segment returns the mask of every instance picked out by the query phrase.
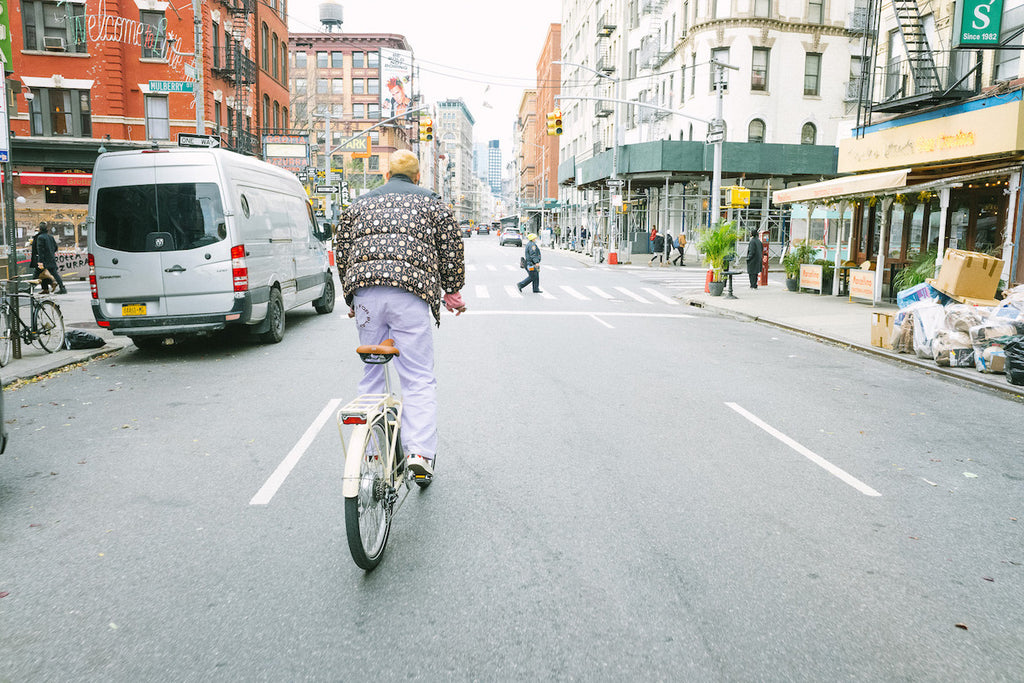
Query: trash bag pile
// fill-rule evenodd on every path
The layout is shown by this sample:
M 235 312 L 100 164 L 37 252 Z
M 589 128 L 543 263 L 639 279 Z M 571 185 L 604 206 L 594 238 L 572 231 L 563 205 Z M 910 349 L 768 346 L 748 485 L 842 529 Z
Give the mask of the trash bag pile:
M 933 295 L 920 298 L 900 297 L 901 307 L 893 323 L 891 348 L 898 353 L 914 353 L 919 357 L 933 360 L 937 365 L 952 367 L 974 367 L 983 373 L 1005 373 L 1009 384 L 1024 385 L 1024 284 L 1004 293 L 1004 299 L 993 307 L 977 306 L 959 303 L 936 290 L 930 290 Z

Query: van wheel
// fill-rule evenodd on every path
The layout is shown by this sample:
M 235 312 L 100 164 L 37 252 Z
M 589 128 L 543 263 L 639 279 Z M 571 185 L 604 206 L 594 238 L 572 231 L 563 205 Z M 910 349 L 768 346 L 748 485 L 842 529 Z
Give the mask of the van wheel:
M 333 282 L 333 276 L 329 276 L 325 283 L 324 291 L 321 297 L 313 301 L 313 306 L 318 314 L 328 314 L 333 311 L 335 304 L 335 288 Z
M 159 349 L 164 344 L 164 337 L 146 335 L 148 336 L 134 336 L 130 338 L 132 342 L 138 349 L 148 351 Z
M 271 291 L 267 309 L 267 317 L 268 329 L 260 337 L 261 341 L 269 343 L 277 343 L 283 340 L 285 329 L 285 313 L 281 291 L 274 287 Z

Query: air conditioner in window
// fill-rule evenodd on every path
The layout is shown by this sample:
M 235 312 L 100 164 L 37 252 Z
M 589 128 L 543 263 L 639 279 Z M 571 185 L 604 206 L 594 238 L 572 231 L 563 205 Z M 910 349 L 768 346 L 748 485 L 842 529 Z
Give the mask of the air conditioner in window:
M 44 36 L 43 41 L 44 49 L 50 51 L 66 51 L 65 37 L 55 36 Z

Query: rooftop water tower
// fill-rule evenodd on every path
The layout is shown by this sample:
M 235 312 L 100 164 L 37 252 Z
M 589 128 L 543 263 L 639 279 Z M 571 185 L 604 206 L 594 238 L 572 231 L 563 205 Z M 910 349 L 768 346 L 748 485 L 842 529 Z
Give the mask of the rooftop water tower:
M 319 12 L 320 22 L 325 32 L 329 33 L 336 29 L 340 31 L 343 20 L 343 9 L 340 4 L 333 2 L 324 2 L 319 5 Z

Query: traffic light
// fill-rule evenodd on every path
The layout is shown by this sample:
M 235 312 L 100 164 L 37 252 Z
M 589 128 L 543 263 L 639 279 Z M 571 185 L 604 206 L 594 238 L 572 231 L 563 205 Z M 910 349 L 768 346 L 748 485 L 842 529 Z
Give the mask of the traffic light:
M 563 131 L 562 122 L 562 114 L 559 108 L 552 111 L 546 114 L 547 120 L 547 135 L 562 135 Z
M 428 118 L 421 118 L 419 124 L 420 131 L 419 136 L 420 141 L 433 141 L 433 127 L 431 118 L 427 117 Z

